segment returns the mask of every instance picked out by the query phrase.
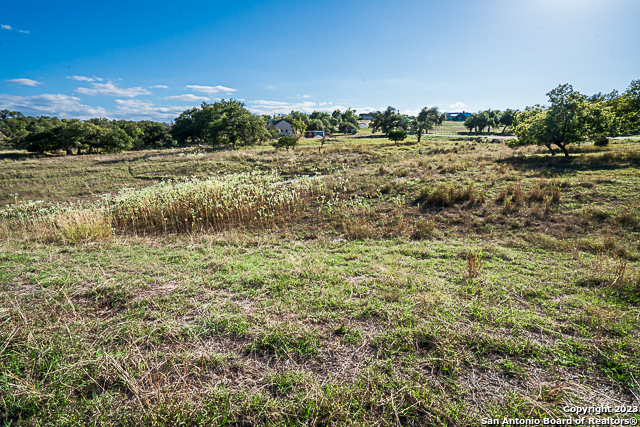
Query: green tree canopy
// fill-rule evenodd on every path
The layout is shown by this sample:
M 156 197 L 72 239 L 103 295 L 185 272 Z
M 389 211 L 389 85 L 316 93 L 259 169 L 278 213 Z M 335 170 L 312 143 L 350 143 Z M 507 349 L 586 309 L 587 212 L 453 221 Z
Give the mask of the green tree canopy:
M 388 138 L 396 143 L 400 141 L 404 141 L 406 139 L 407 133 L 403 130 L 398 129 L 396 130 L 390 130 L 388 133 Z
M 205 142 L 215 146 L 223 144 L 231 144 L 235 150 L 239 146 L 248 146 L 267 139 L 269 135 L 264 124 L 262 117 L 254 115 L 244 107 L 244 103 L 236 100 L 223 100 L 212 104 L 203 103 L 203 116 L 210 120 L 206 125 Z
M 187 110 L 174 120 L 174 124 L 171 129 L 171 135 L 180 143 L 192 142 L 197 143 L 207 143 L 215 146 L 230 145 L 235 149 L 239 146 L 247 146 L 266 139 L 269 135 L 263 117 L 254 115 L 246 109 L 241 101 L 224 99 L 213 104 L 203 103 L 201 107 Z
M 605 102 L 612 107 L 613 112 L 615 113 L 617 122 L 621 132 L 628 133 L 640 132 L 640 79 L 633 80 L 625 92 L 619 96 L 613 93 L 605 96 Z
M 570 84 L 563 84 L 554 89 L 547 94 L 550 103 L 549 107 L 539 106 L 529 107 L 515 116 L 515 131 L 518 145 L 544 145 L 555 155 L 552 145 L 558 146 L 568 158 L 569 153 L 566 147 L 570 144 L 580 143 L 587 139 L 600 139 L 613 133 L 614 115 L 609 108 L 601 102 L 592 103 L 587 100 L 585 96 L 574 90 Z
M 377 111 L 372 113 L 372 119 L 369 125 L 373 133 L 380 131 L 385 134 L 388 134 L 390 130 L 400 129 L 405 130 L 407 124 L 400 113 L 393 107 L 389 106 L 384 112 Z
M 410 129 L 416 133 L 418 141 L 420 143 L 422 134 L 426 133 L 433 128 L 442 124 L 445 119 L 445 113 L 440 113 L 437 107 L 428 108 L 424 107 L 420 112 L 410 123 Z

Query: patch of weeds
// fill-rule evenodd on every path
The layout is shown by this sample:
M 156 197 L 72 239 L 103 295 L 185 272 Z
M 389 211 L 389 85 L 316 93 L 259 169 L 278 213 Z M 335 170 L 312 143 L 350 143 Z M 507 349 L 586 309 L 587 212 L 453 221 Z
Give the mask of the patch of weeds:
M 558 340 L 555 346 L 549 349 L 548 350 L 552 359 L 551 360 L 554 365 L 570 368 L 578 368 L 588 361 L 582 354 L 585 349 L 585 345 L 575 340 Z
M 276 354 L 274 355 L 283 356 L 289 353 L 295 353 L 302 357 L 313 356 L 319 352 L 319 342 L 317 336 L 313 331 L 305 330 L 294 330 L 285 326 L 277 326 L 259 332 L 257 337 L 245 348 L 245 353 L 261 355 Z
M 234 355 L 230 354 L 208 353 L 210 354 L 203 354 L 198 357 L 194 357 L 194 364 L 199 367 L 204 369 L 207 368 L 220 368 L 228 364 L 234 359 Z
M 291 371 L 286 373 L 275 372 L 269 373 L 265 378 L 265 380 L 268 384 L 269 389 L 277 395 L 289 395 L 296 389 L 302 388 L 309 383 L 309 378 L 303 373 Z
M 535 357 L 544 353 L 543 348 L 531 341 L 520 337 L 510 336 L 495 336 L 491 334 L 478 331 L 479 332 L 470 332 L 465 339 L 467 347 L 479 355 L 503 355 L 520 358 L 528 358 Z
M 373 238 L 377 236 L 377 231 L 373 224 L 369 223 L 365 218 L 359 217 L 351 217 L 344 220 L 341 224 L 341 228 L 348 240 L 360 240 Z
M 601 370 L 607 377 L 616 382 L 626 385 L 638 386 L 634 379 L 640 377 L 640 364 L 637 358 L 625 353 L 637 354 L 637 349 L 631 348 L 623 341 L 609 341 L 600 347 L 600 351 L 598 352 L 596 357 Z
M 450 206 L 468 201 L 472 204 L 485 202 L 485 194 L 483 190 L 477 190 L 473 184 L 463 185 L 455 183 L 451 184 L 440 184 L 435 187 L 427 187 L 422 189 L 418 197 L 414 200 L 414 204 L 418 204 L 423 203 L 423 208 L 430 205 L 435 206 Z
M 195 327 L 199 336 L 218 335 L 236 335 L 240 336 L 246 334 L 251 325 L 247 321 L 243 315 L 217 314 L 212 314 L 212 315 L 199 318 Z
M 386 331 L 375 338 L 373 342 L 375 346 L 386 352 L 395 353 L 427 353 L 437 348 L 440 342 L 439 334 L 442 333 L 441 326 L 437 326 L 433 330 L 429 330 L 425 327 L 399 327 Z
M 524 378 L 526 375 L 526 370 L 519 366 L 509 359 L 502 359 L 496 364 L 505 374 L 509 376 L 520 377 Z
M 360 344 L 362 341 L 362 335 L 360 329 L 352 329 L 348 327 L 343 324 L 342 323 L 339 327 L 334 330 L 335 334 L 341 337 L 344 342 L 350 344 Z
M 388 194 L 392 192 L 393 190 L 393 186 L 391 183 L 387 183 L 380 187 L 379 192 L 382 194 Z
M 631 229 L 638 229 L 640 226 L 640 215 L 637 208 L 635 209 L 628 207 L 626 207 L 615 215 L 611 220 L 617 225 Z
M 467 276 L 469 279 L 473 279 L 479 276 L 482 269 L 482 263 L 483 253 L 481 249 L 472 249 L 467 252 L 466 262 L 467 270 Z
M 396 175 L 400 177 L 404 177 L 408 176 L 409 172 L 408 169 L 404 168 L 402 168 L 396 172 Z
M 410 237 L 415 240 L 428 239 L 434 237 L 435 233 L 435 221 L 432 219 L 421 218 L 414 221 L 415 232 Z
M 390 173 L 388 169 L 384 166 L 382 165 L 378 168 L 377 173 L 377 174 L 383 176 L 383 175 L 387 175 Z
M 99 305 L 112 308 L 126 303 L 135 295 L 133 291 L 124 287 L 122 284 L 110 283 L 100 284 L 80 294 L 80 297 L 84 297 L 94 299 Z

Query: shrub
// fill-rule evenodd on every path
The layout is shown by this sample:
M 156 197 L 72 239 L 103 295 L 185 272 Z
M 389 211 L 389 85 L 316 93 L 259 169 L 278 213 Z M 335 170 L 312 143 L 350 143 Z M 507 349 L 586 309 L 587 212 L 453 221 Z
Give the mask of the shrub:
M 299 138 L 294 136 L 281 136 L 281 137 L 271 143 L 271 144 L 276 150 L 279 148 L 285 148 L 288 152 L 289 148 L 295 148 L 299 141 Z
M 405 140 L 407 135 L 405 131 L 401 130 L 391 130 L 388 132 L 388 136 L 389 140 L 396 142 L 403 141 Z
M 415 231 L 411 237 L 416 240 L 425 239 L 433 237 L 435 233 L 435 224 L 434 220 L 430 219 L 419 219 L 414 221 Z
M 600 137 L 596 139 L 595 138 L 594 144 L 595 146 L 600 147 L 604 147 L 608 145 L 609 144 L 609 140 L 605 137 Z
M 448 184 L 441 184 L 434 188 L 430 187 L 422 189 L 415 203 L 422 203 L 439 206 L 447 206 L 468 201 L 472 203 L 484 203 L 485 199 L 485 194 L 481 191 L 476 191 L 475 187 L 471 184 L 465 186 L 458 184 L 446 185 Z

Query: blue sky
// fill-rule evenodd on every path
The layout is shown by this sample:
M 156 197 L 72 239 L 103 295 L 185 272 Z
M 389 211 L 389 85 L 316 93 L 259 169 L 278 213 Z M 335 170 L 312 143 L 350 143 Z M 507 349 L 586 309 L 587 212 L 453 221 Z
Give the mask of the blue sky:
M 256 114 L 353 108 L 360 112 L 394 107 L 409 114 L 429 105 L 446 111 L 517 108 L 545 102 L 547 92 L 562 83 L 570 83 L 581 93 L 624 91 L 632 80 L 640 78 L 640 0 L 560 0 L 352 1 L 154 1 L 68 2 L 32 1 L 4 3 L 0 12 L 0 109 L 20 110 L 25 114 L 88 118 L 97 116 L 170 121 L 185 109 L 222 98 L 242 99 Z

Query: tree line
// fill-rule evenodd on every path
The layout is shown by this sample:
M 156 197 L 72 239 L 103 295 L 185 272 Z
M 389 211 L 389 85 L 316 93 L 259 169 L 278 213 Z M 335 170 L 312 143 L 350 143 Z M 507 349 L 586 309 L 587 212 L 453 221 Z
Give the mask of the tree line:
M 307 130 L 322 130 L 330 134 L 338 132 L 346 133 L 359 130 L 359 121 L 355 110 L 336 110 L 331 113 L 316 111 L 309 114 L 297 111 L 273 116 L 252 114 L 241 101 L 231 99 L 212 103 L 203 103 L 182 113 L 170 124 L 146 121 L 111 120 L 104 118 L 94 118 L 86 121 L 43 116 L 38 117 L 26 116 L 19 112 L 0 110 L 0 138 L 4 138 L 4 143 L 38 153 L 64 151 L 69 154 L 112 152 L 145 147 L 182 144 L 208 144 L 212 146 L 236 149 L 279 137 L 281 132 L 274 125 L 279 120 L 287 120 L 297 133 L 288 139 L 273 144 L 275 148 L 295 146 L 299 137 Z M 511 127 L 518 139 L 510 145 L 540 144 L 545 146 L 555 155 L 554 146 L 568 156 L 567 145 L 590 139 L 602 145 L 608 137 L 627 133 L 640 132 L 640 80 L 634 80 L 623 94 L 616 91 L 607 94 L 583 95 L 576 91 L 568 84 L 561 85 L 548 93 L 549 104 L 531 106 L 522 111 L 508 109 L 504 111 L 488 110 L 472 114 L 463 123 L 470 131 L 481 132 L 502 126 L 502 133 Z M 437 107 L 425 107 L 415 116 L 404 115 L 390 105 L 386 110 L 373 112 L 369 126 L 373 133 L 382 132 L 395 141 L 404 140 L 408 131 L 415 133 L 418 139 L 445 121 L 445 113 L 440 112 Z
M 514 118 L 515 118 L 516 110 L 510 109 L 503 111 L 490 109 L 471 114 L 463 124 L 469 131 L 477 133 L 482 132 L 486 129 L 491 132 L 492 128 L 497 128 L 502 127 L 501 133 L 505 133 L 507 128 L 512 126 Z
M 162 145 L 170 142 L 169 126 L 165 124 L 151 121 L 110 120 L 105 118 L 93 118 L 84 122 L 78 119 L 60 119 L 56 117 L 42 116 L 38 117 L 26 116 L 19 112 L 4 110 L 0 112 L 0 131 L 5 137 L 5 142 L 15 147 L 23 147 L 29 151 L 38 153 L 64 151 L 68 154 L 73 154 L 104 152 L 116 152 L 124 150 Z
M 548 93 L 549 106 L 535 105 L 515 114 L 513 125 L 517 139 L 509 143 L 513 146 L 532 145 L 545 146 L 552 155 L 556 154 L 553 148 L 558 148 L 567 158 L 569 155 L 568 146 L 590 140 L 597 145 L 607 145 L 609 137 L 625 134 L 640 132 L 640 80 L 633 80 L 625 92 L 621 95 L 616 91 L 604 95 L 600 93 L 590 96 L 579 93 L 569 84 L 560 85 Z
M 373 133 L 380 132 L 393 137 L 392 140 L 403 140 L 406 136 L 406 132 L 411 132 L 415 133 L 419 143 L 421 140 L 421 136 L 429 131 L 442 124 L 445 120 L 446 114 L 439 111 L 438 107 L 425 107 L 419 112 L 417 116 L 411 116 L 403 114 L 393 107 L 389 106 L 386 110 L 371 112 L 372 118 L 369 125 Z

